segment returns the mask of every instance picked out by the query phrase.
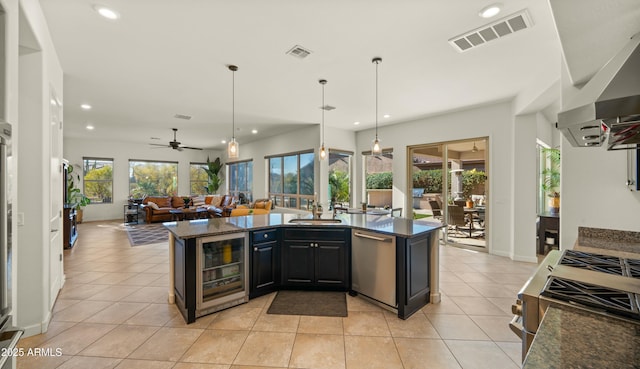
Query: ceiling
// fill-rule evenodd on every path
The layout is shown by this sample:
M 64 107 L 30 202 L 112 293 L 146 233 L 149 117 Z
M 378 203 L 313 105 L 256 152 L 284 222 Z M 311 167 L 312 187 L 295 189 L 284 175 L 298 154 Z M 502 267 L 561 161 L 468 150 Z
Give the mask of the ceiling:
M 325 125 L 354 131 L 372 128 L 375 123 L 375 66 L 370 60 L 377 56 L 383 59 L 379 67 L 379 125 L 386 125 L 523 95 L 543 76 L 551 82 L 560 79 L 561 46 L 549 3 L 541 0 L 504 0 L 502 13 L 489 20 L 478 17 L 478 11 L 492 1 L 354 0 L 276 0 L 210 1 L 186 0 L 105 0 L 99 2 L 122 14 L 116 22 L 99 17 L 90 0 L 40 0 L 64 73 L 64 100 L 65 138 L 95 138 L 142 143 L 165 143 L 173 138 L 171 128 L 178 128 L 178 140 L 188 146 L 222 149 L 221 141 L 231 137 L 232 73 L 226 68 L 230 63 L 240 67 L 235 74 L 235 135 L 240 144 L 321 122 L 321 87 L 317 79 L 326 78 L 325 103 L 337 108 L 325 113 Z M 464 52 L 458 52 L 448 43 L 449 39 L 526 8 L 533 22 L 532 27 Z M 566 51 L 578 35 L 570 33 L 585 25 L 575 18 L 583 0 L 562 0 L 573 5 L 557 12 L 573 11 L 570 30 L 562 44 Z M 298 59 L 284 53 L 298 44 L 312 51 L 306 59 Z M 190 120 L 174 119 L 175 113 L 193 116 Z M 589 67 L 580 66 L 580 76 L 588 75 Z M 88 112 L 79 107 L 83 102 L 93 106 Z M 91 131 L 84 129 L 88 123 L 96 128 Z

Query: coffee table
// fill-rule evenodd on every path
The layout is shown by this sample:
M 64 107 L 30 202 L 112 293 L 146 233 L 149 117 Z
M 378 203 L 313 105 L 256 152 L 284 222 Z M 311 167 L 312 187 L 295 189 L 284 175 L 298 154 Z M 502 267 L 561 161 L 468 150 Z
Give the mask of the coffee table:
M 187 220 L 200 219 L 209 217 L 209 211 L 205 208 L 179 208 L 177 209 L 173 209 L 169 211 L 172 215 L 172 220 L 176 221 Z

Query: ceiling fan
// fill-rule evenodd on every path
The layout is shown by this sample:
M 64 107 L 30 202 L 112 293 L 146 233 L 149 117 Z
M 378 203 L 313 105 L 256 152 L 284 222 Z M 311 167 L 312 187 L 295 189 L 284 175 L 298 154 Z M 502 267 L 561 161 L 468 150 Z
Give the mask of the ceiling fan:
M 202 148 L 193 147 L 185 146 L 180 146 L 181 142 L 178 142 L 176 139 L 177 128 L 172 128 L 174 135 L 173 141 L 170 141 L 168 145 L 158 144 L 149 144 L 153 146 L 165 147 L 169 147 L 175 150 L 182 151 L 184 150 L 182 149 L 202 150 Z

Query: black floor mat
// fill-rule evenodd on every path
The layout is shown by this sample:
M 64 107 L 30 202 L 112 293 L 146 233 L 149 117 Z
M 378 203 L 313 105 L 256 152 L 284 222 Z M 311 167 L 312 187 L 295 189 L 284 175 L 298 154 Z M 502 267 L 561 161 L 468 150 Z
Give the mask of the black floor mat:
M 278 292 L 267 312 L 269 314 L 292 315 L 324 316 L 343 317 L 347 317 L 347 308 L 345 292 L 309 291 L 285 291 Z

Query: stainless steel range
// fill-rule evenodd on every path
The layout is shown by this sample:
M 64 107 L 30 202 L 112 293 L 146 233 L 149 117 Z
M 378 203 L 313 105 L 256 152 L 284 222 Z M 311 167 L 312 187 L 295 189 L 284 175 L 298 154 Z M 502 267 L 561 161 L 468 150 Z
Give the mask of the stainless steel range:
M 515 315 L 510 324 L 511 329 L 522 338 L 522 358 L 524 359 L 533 340 L 547 308 L 551 304 L 569 304 L 574 307 L 634 322 L 640 324 L 640 260 L 569 250 L 562 251 L 551 251 L 518 293 L 518 299 L 511 309 Z

